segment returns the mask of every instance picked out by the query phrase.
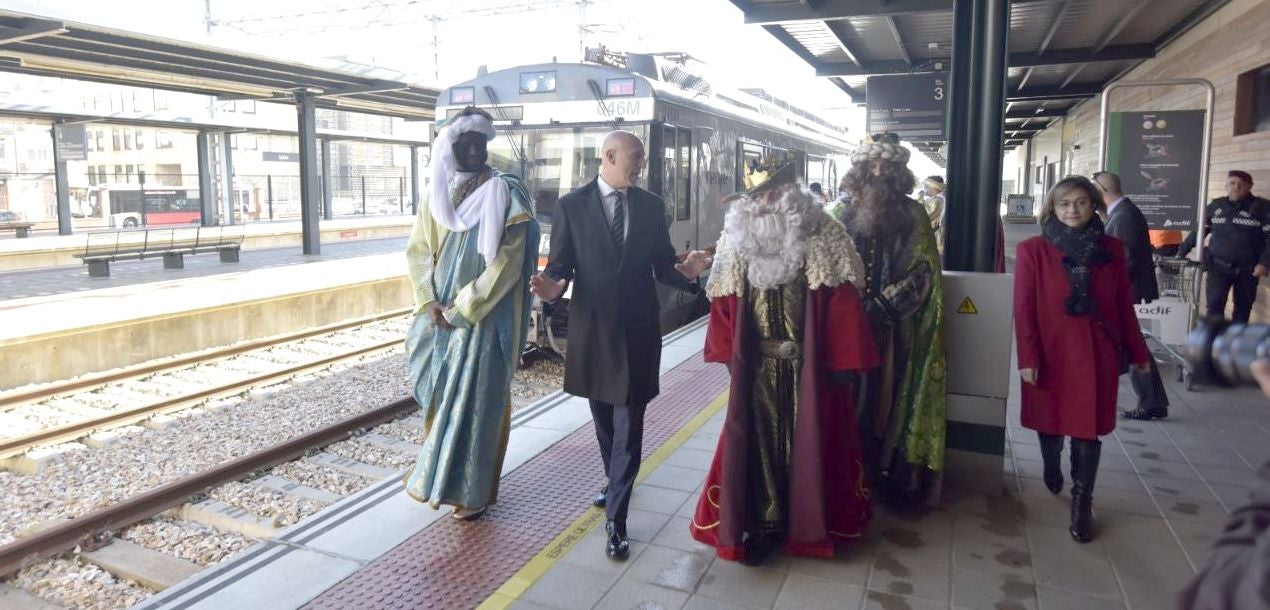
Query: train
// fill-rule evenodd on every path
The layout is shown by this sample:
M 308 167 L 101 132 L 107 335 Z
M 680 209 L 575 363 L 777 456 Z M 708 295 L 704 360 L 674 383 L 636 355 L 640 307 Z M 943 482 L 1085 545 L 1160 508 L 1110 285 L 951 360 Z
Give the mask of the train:
M 600 144 L 606 134 L 618 128 L 638 135 L 648 147 L 648 166 L 638 184 L 664 198 L 670 238 L 680 252 L 713 247 L 723 229 L 724 198 L 742 189 L 742 168 L 752 160 L 770 157 L 793 162 L 803 184 L 819 182 L 831 195 L 838 184 L 839 168 L 845 171 L 853 145 L 844 129 L 757 90 L 732 90 L 713 86 L 702 63 L 683 53 L 615 53 L 601 48 L 588 50 L 584 63 L 542 63 L 484 72 L 473 79 L 445 88 L 438 97 L 437 117 L 451 118 L 468 106 L 478 107 L 493 115 L 499 136 L 488 144 L 490 166 L 522 177 L 530 193 L 543 231 L 540 266 L 549 252 L 551 220 L 558 198 L 596 178 L 600 166 Z M 536 306 L 530 340 L 534 347 L 562 354 L 567 348 L 567 297 L 553 306 Z M 663 334 L 702 314 L 708 306 L 703 295 L 691 295 L 658 285 Z

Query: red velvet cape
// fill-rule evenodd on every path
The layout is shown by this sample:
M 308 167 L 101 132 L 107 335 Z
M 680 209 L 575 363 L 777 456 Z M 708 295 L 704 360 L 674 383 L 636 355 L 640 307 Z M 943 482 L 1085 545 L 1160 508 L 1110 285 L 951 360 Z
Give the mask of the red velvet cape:
M 849 284 L 808 291 L 802 343 L 803 359 L 799 380 L 798 412 L 794 427 L 790 463 L 785 549 L 792 554 L 832 557 L 836 540 L 863 535 L 870 516 L 869 493 L 866 485 L 851 385 L 831 381 L 829 371 L 864 371 L 880 364 L 872 333 L 855 288 Z M 756 526 L 751 511 L 748 469 L 749 440 L 752 436 L 749 401 L 751 364 L 761 357 L 749 343 L 746 320 L 748 307 L 742 298 L 732 294 L 712 300 L 704 356 L 706 361 L 728 363 L 732 375 L 726 421 L 690 530 L 696 540 L 715 547 L 720 558 L 739 561 L 744 557 L 743 534 Z

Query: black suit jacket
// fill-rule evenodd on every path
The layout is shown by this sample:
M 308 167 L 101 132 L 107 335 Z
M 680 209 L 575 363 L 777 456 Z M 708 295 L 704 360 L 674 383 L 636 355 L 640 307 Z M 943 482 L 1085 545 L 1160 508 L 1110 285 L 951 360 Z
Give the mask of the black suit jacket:
M 616 405 L 646 404 L 660 392 L 658 383 L 661 346 L 658 300 L 654 280 L 693 293 L 700 288 L 673 268 L 678 259 L 668 236 L 663 199 L 636 186 L 627 190 L 626 211 L 629 224 L 621 257 L 610 235 L 597 180 L 592 181 L 559 199 L 552 221 L 549 261 L 545 271 L 552 278 L 572 281 L 564 390 L 571 394 Z
M 1106 234 L 1118 239 L 1125 244 L 1133 295 L 1136 303 L 1145 303 L 1159 298 L 1158 286 L 1156 281 L 1147 221 L 1138 207 L 1126 197 L 1110 213 L 1105 229 Z

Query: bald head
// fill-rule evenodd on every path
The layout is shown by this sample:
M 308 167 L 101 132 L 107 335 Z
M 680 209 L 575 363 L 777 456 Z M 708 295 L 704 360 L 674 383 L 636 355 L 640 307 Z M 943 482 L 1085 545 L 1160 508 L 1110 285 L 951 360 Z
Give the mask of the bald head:
M 643 143 L 635 134 L 625 131 L 617 130 L 606 135 L 601 144 L 602 160 L 600 175 L 605 182 L 614 188 L 621 189 L 636 185 L 642 169 L 646 166 L 646 158 Z

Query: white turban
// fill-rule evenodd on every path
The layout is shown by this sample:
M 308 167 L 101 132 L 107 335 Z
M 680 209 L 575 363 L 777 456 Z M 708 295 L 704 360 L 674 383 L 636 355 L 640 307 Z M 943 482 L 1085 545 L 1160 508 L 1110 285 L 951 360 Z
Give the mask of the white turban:
M 451 180 L 457 169 L 452 146 L 461 133 L 476 132 L 484 134 L 488 142 L 496 136 L 491 121 L 483 114 L 475 113 L 455 117 L 441 129 L 432 144 L 430 212 L 435 220 L 451 232 L 465 232 L 483 223 L 487 229 L 479 234 L 478 250 L 488 265 L 497 253 L 509 198 L 509 190 L 502 180 L 491 179 L 466 198 L 457 210 L 453 204 L 451 193 Z
M 880 159 L 895 162 L 901 164 L 907 164 L 911 154 L 909 150 L 897 142 L 884 142 L 866 142 L 856 149 L 852 157 L 853 164 L 858 164 L 874 159 Z

